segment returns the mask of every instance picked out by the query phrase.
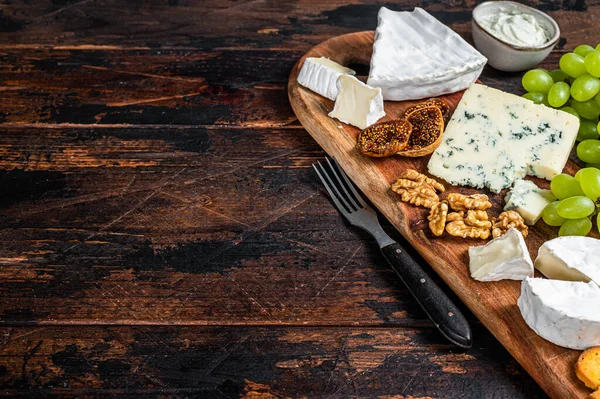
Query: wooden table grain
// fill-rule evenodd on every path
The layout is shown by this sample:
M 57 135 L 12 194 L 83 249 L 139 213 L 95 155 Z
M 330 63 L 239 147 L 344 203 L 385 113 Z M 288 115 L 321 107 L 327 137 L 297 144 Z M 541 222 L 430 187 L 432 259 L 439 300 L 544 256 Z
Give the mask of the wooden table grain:
M 483 326 L 462 306 L 473 326 L 474 346 L 465 352 L 447 344 L 385 264 L 371 238 L 347 224 L 330 203 L 309 165 L 325 155 L 297 121 L 287 100 L 286 79 L 296 60 L 315 44 L 339 34 L 375 29 L 378 4 L 367 1 L 198 1 L 39 0 L 28 2 L 3 2 L 0 6 L 0 369 L 0 397 L 299 398 L 546 398 L 545 394 Z M 600 3 L 590 0 L 528 1 L 553 16 L 562 28 L 562 40 L 543 66 L 553 69 L 561 54 L 584 42 L 599 42 Z M 403 0 L 385 3 L 395 10 L 423 7 L 470 41 L 471 10 L 477 2 Z M 518 94 L 520 74 L 500 73 L 486 66 L 482 82 Z M 394 238 L 401 239 L 388 223 L 383 225 Z

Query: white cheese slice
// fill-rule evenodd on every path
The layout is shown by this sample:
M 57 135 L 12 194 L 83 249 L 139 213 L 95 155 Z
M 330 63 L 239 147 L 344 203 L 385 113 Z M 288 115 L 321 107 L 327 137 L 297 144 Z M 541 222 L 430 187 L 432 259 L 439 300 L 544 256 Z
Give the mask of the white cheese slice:
M 553 239 L 546 242 L 541 246 L 538 252 L 538 256 L 535 261 L 535 267 L 548 278 L 560 280 L 575 281 L 581 281 L 585 282 L 592 281 L 600 286 L 600 240 L 591 237 L 569 236 L 564 236 Z
M 373 124 L 385 115 L 383 99 L 380 88 L 373 88 L 363 83 L 353 76 L 347 75 L 342 75 L 338 78 L 337 87 L 339 92 L 335 102 L 333 110 L 329 114 L 330 117 L 334 118 L 357 127 L 363 129 Z
M 522 216 L 526 224 L 533 225 L 539 220 L 545 207 L 550 203 L 557 199 L 550 190 L 541 189 L 533 181 L 519 179 L 515 181 L 513 186 L 505 198 L 505 205 L 504 210 L 514 210 Z
M 323 57 L 318 58 L 314 57 L 308 57 L 305 60 L 297 78 L 298 83 L 325 97 L 335 101 L 338 94 L 337 83 L 338 77 L 342 75 L 355 75 L 355 71 L 349 68 L 343 66 L 327 58 Z
M 426 98 L 463 90 L 475 81 L 481 73 L 487 59 L 456 33 L 422 9 L 417 7 L 411 12 L 396 12 L 381 6 L 378 15 L 378 25 L 375 36 L 369 76 L 366 84 L 382 88 L 384 99 L 396 101 Z
M 527 175 L 531 175 L 547 179 L 561 173 L 567 161 L 579 128 L 579 119 L 571 114 L 541 105 L 537 105 L 527 99 L 482 85 L 473 84 L 465 92 L 445 130 L 441 144 L 432 155 L 428 164 L 429 172 L 455 185 L 464 185 L 480 188 L 488 187 L 492 192 L 498 192 L 512 185 L 514 181 Z
M 600 287 L 593 283 L 573 282 L 535 278 L 527 278 L 522 282 L 521 295 L 518 300 L 518 306 L 525 321 L 538 335 L 557 345 L 573 349 L 583 350 L 593 346 L 600 345 Z
M 482 246 L 473 246 L 469 247 L 469 266 L 472 278 L 479 281 L 498 281 L 507 279 L 514 280 L 522 280 L 528 277 L 533 277 L 534 273 L 534 267 L 522 234 L 514 228 L 510 228 L 505 234 L 497 238 Z

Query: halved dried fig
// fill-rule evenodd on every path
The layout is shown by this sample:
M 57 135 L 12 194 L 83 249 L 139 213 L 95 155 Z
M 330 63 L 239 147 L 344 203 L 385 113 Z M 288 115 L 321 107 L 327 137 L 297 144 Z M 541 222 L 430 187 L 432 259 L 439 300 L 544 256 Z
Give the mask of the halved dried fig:
M 373 157 L 387 157 L 396 154 L 407 146 L 412 130 L 412 126 L 406 119 L 398 119 L 375 124 L 365 129 L 358 135 L 357 145 L 358 149 L 364 154 Z
M 406 118 L 412 126 L 412 131 L 407 146 L 401 151 L 397 154 L 408 157 L 418 157 L 430 154 L 440 145 L 444 128 L 444 122 L 441 110 L 436 106 L 430 106 L 415 110 Z
M 432 106 L 432 105 L 438 107 L 441 111 L 444 122 L 448 121 L 450 117 L 450 108 L 448 104 L 444 101 L 438 98 L 430 98 L 430 99 L 414 105 L 408 108 L 405 112 L 405 118 L 408 118 L 409 115 L 415 111 L 424 108 Z

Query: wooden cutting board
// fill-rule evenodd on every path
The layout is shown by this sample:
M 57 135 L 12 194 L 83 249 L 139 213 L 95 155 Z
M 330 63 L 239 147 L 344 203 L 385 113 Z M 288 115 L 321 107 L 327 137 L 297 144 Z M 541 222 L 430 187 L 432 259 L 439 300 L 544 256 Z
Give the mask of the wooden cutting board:
M 288 95 L 296 116 L 305 128 L 329 155 L 336 158 L 353 181 L 380 211 L 412 245 L 481 321 L 553 399 L 584 398 L 590 392 L 575 376 L 573 366 L 580 352 L 559 347 L 539 337 L 525 323 L 517 306 L 520 289 L 520 281 L 478 282 L 471 278 L 468 269 L 468 246 L 481 245 L 489 241 L 451 237 L 446 233 L 441 237 L 434 237 L 429 230 L 426 218 L 428 210 L 400 202 L 398 196 L 389 189 L 391 184 L 404 169 L 411 168 L 426 173 L 429 156 L 418 158 L 395 157 L 379 159 L 364 156 L 354 148 L 359 129 L 342 123 L 327 116 L 333 107 L 333 102 L 297 84 L 297 76 L 305 58 L 325 56 L 343 65 L 360 64 L 369 65 L 374 37 L 374 31 L 349 34 L 333 38 L 314 47 L 300 59 L 291 72 L 288 83 Z M 544 242 L 557 236 L 557 230 L 540 221 L 530 231 L 526 241 L 533 260 L 537 255 L 537 250 Z M 413 102 L 385 102 L 386 117 L 382 120 L 398 118 Z M 488 211 L 490 218 L 502 212 L 504 193 L 494 194 L 486 191 L 494 206 Z M 447 192 L 461 192 L 469 194 L 482 191 L 463 187 L 454 187 L 444 182 Z M 454 109 L 462 96 L 463 92 L 442 96 Z M 572 175 L 579 168 L 570 160 L 565 170 Z M 539 186 L 548 187 L 548 181 L 534 179 Z M 476 335 L 473 343 L 477 345 Z

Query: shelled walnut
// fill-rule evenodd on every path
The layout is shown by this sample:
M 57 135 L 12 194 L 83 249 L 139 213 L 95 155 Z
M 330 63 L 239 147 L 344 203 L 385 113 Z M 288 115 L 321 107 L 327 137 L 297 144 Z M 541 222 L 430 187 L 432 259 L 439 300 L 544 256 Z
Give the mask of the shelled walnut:
M 507 232 L 509 228 L 513 227 L 520 231 L 525 238 L 528 234 L 528 226 L 525 225 L 524 220 L 520 214 L 513 210 L 509 210 L 501 213 L 498 217 L 493 219 L 492 236 L 495 238 L 499 237 Z
M 486 194 L 478 194 L 466 195 L 459 193 L 450 193 L 447 198 L 450 208 L 457 211 L 478 210 L 485 210 L 493 207 Z
M 432 205 L 430 213 L 428 217 L 429 222 L 429 226 L 433 234 L 437 236 L 441 236 L 443 234 L 445 227 L 448 211 L 448 204 L 445 200 Z
M 423 206 L 427 208 L 431 208 L 435 204 L 439 202 L 439 197 L 436 191 L 442 192 L 445 190 L 443 185 L 435 180 L 424 175 L 412 169 L 406 169 L 400 176 L 395 183 L 392 183 L 391 190 L 401 195 L 401 200 L 417 206 Z
M 465 237 L 487 239 L 491 235 L 490 230 L 492 225 L 485 210 L 468 210 L 465 216 L 464 211 L 450 213 L 447 217 L 448 224 L 446 226 L 446 231 L 451 235 L 466 238 Z

